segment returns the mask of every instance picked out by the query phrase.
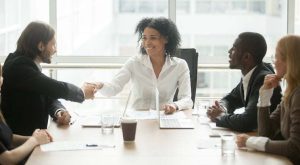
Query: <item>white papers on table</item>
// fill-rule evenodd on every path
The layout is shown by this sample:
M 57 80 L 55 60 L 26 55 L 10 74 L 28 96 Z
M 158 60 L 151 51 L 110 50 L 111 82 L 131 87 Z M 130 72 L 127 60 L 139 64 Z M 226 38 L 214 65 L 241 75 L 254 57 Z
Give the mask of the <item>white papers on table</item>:
M 216 123 L 214 122 L 208 122 L 208 126 L 209 125 L 211 129 L 216 130 L 227 130 L 229 129 L 224 127 L 220 127 L 216 126 Z
M 101 117 L 99 116 L 85 116 L 87 117 L 82 117 L 79 119 L 80 121 L 81 126 L 84 127 L 99 128 L 101 127 Z M 114 115 L 114 127 L 118 128 L 119 126 L 120 128 L 120 116 L 118 115 Z
M 42 151 L 46 152 L 49 151 L 64 151 L 81 150 L 100 150 L 104 148 L 115 148 L 115 145 L 111 145 L 101 144 L 100 142 L 96 142 L 78 141 L 59 141 L 57 142 L 53 142 L 46 144 L 44 144 L 40 146 Z
M 80 118 L 80 124 L 84 127 L 101 127 L 101 121 L 100 123 L 101 117 L 99 116 L 87 116 L 89 117 L 84 117 Z
M 216 149 L 220 148 L 221 144 L 221 142 L 220 138 L 211 138 L 209 139 L 200 139 L 197 146 L 198 149 Z

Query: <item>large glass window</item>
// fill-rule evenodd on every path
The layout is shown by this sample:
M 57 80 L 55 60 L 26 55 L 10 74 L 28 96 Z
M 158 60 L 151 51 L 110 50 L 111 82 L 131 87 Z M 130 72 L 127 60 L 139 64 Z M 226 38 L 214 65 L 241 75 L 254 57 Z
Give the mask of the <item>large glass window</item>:
M 107 111 L 112 112 L 120 112 L 125 109 L 118 109 L 121 107 L 125 107 L 126 102 L 129 95 L 129 83 L 125 86 L 123 91 L 115 97 L 103 97 L 101 94 L 97 93 L 95 99 L 91 100 L 85 100 L 83 104 L 72 102 L 62 99 L 60 100 L 66 108 L 66 109 L 70 111 L 72 116 L 77 117 L 94 116 Z M 67 82 L 72 83 L 80 87 L 82 86 L 84 82 L 99 82 L 99 81 L 103 82 L 110 81 L 116 73 L 117 73 L 118 69 L 86 69 L 78 68 L 76 69 L 61 69 L 57 70 L 58 80 Z M 44 73 L 50 75 L 49 70 L 45 70 Z
M 0 0 L 0 56 L 7 56 L 7 54 L 14 51 L 16 47 L 16 43 L 20 33 L 29 22 L 37 20 L 47 22 L 49 22 L 49 0 Z
M 83 63 L 93 63 L 97 62 L 116 63 L 123 63 L 128 57 L 138 53 L 137 46 L 137 36 L 133 34 L 138 21 L 145 17 L 157 17 L 161 16 L 168 17 L 169 5 L 167 4 L 175 2 L 172 0 L 56 0 L 55 6 L 49 6 L 50 0 L 0 0 L 0 60 L 3 62 L 8 53 L 15 50 L 17 40 L 21 32 L 29 22 L 36 20 L 44 21 L 49 23 L 49 17 L 51 12 L 51 22 L 56 25 L 58 47 L 57 56 L 53 61 L 59 64 L 68 62 Z M 268 50 L 265 61 L 270 62 L 270 56 L 274 51 L 276 43 L 287 31 L 287 0 L 176 0 L 176 23 L 182 38 L 182 48 L 196 48 L 199 54 L 199 64 L 228 64 L 228 51 L 238 34 L 245 31 L 254 31 L 263 34 L 267 40 Z M 241 73 L 237 70 L 205 70 L 199 69 L 197 96 L 221 96 L 228 92 L 240 79 Z M 112 71 L 104 69 L 83 69 L 83 71 L 76 69 L 76 75 L 73 69 L 58 70 L 55 74 L 57 79 L 74 83 L 80 86 L 85 81 L 95 80 L 100 81 L 107 81 L 111 79 L 117 70 Z M 295 0 L 295 33 L 300 34 L 300 0 Z M 224 77 L 223 81 L 218 81 L 219 77 Z M 127 88 L 122 92 L 128 92 Z
M 295 3 L 295 32 L 296 34 L 300 34 L 300 0 L 296 0 Z
M 168 0 L 111 0 L 107 1 L 91 0 L 65 0 L 61 1 L 57 1 L 57 32 L 58 48 L 57 55 L 77 56 L 75 55 L 84 56 L 118 56 L 122 55 L 127 56 L 131 56 L 137 53 L 137 38 L 134 34 L 135 27 L 140 19 L 144 17 L 156 17 L 161 16 L 168 17 L 167 13 L 168 9 Z
M 285 0 L 274 0 L 270 1 L 264 0 L 255 0 L 251 1 L 247 0 L 192 0 L 190 1 L 197 5 L 190 5 L 189 12 L 177 12 L 177 24 L 182 35 L 186 36 L 182 42 L 183 47 L 196 47 L 200 55 L 199 63 L 210 63 L 210 61 L 214 61 L 214 63 L 227 63 L 228 55 L 226 49 L 230 48 L 233 42 L 239 33 L 247 31 L 252 31 L 261 33 L 267 39 L 268 49 L 267 57 L 270 57 L 274 49 L 274 43 L 282 36 L 286 34 L 287 28 L 287 7 L 286 9 L 287 3 Z M 180 9 L 183 7 L 179 5 L 185 4 L 186 0 L 177 0 L 177 8 Z M 202 57 L 208 57 L 204 60 Z M 215 59 L 217 55 L 218 60 Z M 201 52 L 207 52 L 205 54 Z
M 270 56 L 273 54 L 277 40 L 281 37 L 286 34 L 287 28 L 287 2 L 284 0 L 273 0 L 271 1 L 265 0 L 190 0 L 191 3 L 196 5 L 190 5 L 189 12 L 176 12 L 176 22 L 180 31 L 181 35 L 185 36 L 182 42 L 182 47 L 195 47 L 199 53 L 198 64 L 211 64 L 212 62 L 215 64 L 228 64 L 228 50 L 232 45 L 239 33 L 247 31 L 259 32 L 265 37 L 268 45 L 268 51 L 265 60 L 266 62 L 270 62 Z M 198 77 L 198 83 L 197 96 L 214 96 L 218 95 L 221 96 L 230 91 L 234 84 L 240 80 L 241 72 L 216 71 L 214 72 L 199 72 Z M 181 5 L 187 0 L 177 0 L 177 9 L 182 9 Z M 224 77 L 220 82 L 219 77 Z M 199 80 L 204 79 L 204 82 Z

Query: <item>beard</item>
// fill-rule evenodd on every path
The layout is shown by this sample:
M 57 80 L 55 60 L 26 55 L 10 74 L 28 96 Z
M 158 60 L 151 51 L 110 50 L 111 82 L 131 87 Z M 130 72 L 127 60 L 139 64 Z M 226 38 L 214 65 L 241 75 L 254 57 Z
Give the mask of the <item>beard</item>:
M 236 65 L 229 63 L 229 68 L 232 69 L 236 69 Z
M 230 62 L 229 67 L 231 69 L 241 69 L 242 67 L 242 65 L 240 64 L 231 64 Z
M 45 63 L 50 64 L 51 62 L 51 53 L 48 51 L 46 50 L 42 52 L 41 53 L 39 56 L 42 62 Z

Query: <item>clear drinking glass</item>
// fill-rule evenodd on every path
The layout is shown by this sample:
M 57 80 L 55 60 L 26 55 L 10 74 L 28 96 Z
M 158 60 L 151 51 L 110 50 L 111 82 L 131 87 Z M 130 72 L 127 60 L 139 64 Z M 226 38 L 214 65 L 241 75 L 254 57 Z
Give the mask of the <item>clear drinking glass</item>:
M 114 130 L 115 118 L 113 114 L 102 114 L 101 117 L 101 128 L 102 134 L 113 134 Z
M 234 157 L 235 155 L 235 145 L 236 147 L 235 140 L 235 135 L 233 133 L 229 133 L 227 134 L 222 134 L 221 137 L 221 150 L 222 156 L 229 157 Z
M 207 116 L 206 114 L 207 110 L 210 105 L 210 101 L 208 100 L 198 100 L 196 104 L 196 112 L 198 116 L 198 121 L 201 122 L 205 122 L 207 120 Z

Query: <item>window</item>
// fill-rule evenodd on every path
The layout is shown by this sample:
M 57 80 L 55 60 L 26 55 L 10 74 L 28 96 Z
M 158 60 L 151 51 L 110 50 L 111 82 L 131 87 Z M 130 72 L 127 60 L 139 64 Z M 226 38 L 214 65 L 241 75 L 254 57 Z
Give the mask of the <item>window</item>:
M 215 71 L 217 70 L 207 70 L 203 71 L 198 71 L 197 90 L 197 97 L 222 97 L 232 89 L 239 83 L 241 76 L 241 75 L 240 71 L 236 70 L 227 70 L 225 71 L 221 70 Z M 220 80 L 221 77 L 221 82 Z
M 22 31 L 28 23 L 34 20 L 38 20 L 43 21 L 49 23 L 49 0 L 0 0 L 0 56 L 7 56 L 9 52 L 13 52 L 16 48 L 16 43 L 19 36 Z
M 189 12 L 177 12 L 177 18 L 176 22 L 180 31 L 181 35 L 188 36 L 183 39 L 182 44 L 185 47 L 196 47 L 200 48 L 211 47 L 210 51 L 206 56 L 210 57 L 209 61 L 217 62 L 214 60 L 216 56 L 220 57 L 222 54 L 221 50 L 224 50 L 223 56 L 224 58 L 220 61 L 216 61 L 219 63 L 227 63 L 227 53 L 226 48 L 230 48 L 233 42 L 239 33 L 246 31 L 252 31 L 261 33 L 267 39 L 268 49 L 267 56 L 269 58 L 275 48 L 275 44 L 279 38 L 286 34 L 287 28 L 287 8 L 280 7 L 288 5 L 285 0 L 274 0 L 270 1 L 262 0 L 255 0 L 251 1 L 247 0 L 195 0 L 196 5 L 189 5 Z M 181 9 L 183 4 L 187 0 L 177 0 L 177 8 Z M 199 11 L 203 8 L 204 12 Z M 201 63 L 204 61 L 200 60 L 198 61 Z M 201 50 L 197 51 L 202 54 Z M 207 52 L 207 49 L 203 51 Z M 188 39 L 190 40 L 183 40 Z
M 122 13 L 134 13 L 136 10 L 136 0 L 120 0 L 119 3 L 119 12 Z
M 57 78 L 58 80 L 67 82 L 72 83 L 80 87 L 82 86 L 84 82 L 109 82 L 114 76 L 118 71 L 120 69 L 63 69 L 57 71 Z M 130 82 L 127 84 L 126 84 L 124 88 L 117 96 L 124 97 L 128 96 L 129 90 Z M 98 94 L 97 92 L 98 96 L 100 96 L 99 92 Z
M 296 0 L 295 3 L 295 32 L 296 34 L 300 35 L 300 0 Z
M 247 11 L 247 1 L 241 0 L 235 0 L 230 3 L 232 4 L 230 4 L 233 11 Z
M 128 57 L 138 53 L 137 41 L 137 37 L 134 32 L 137 23 L 144 17 L 168 17 L 169 3 L 173 3 L 175 0 L 56 0 L 56 6 L 49 6 L 50 0 L 0 0 L 0 60 L 3 62 L 8 53 L 15 50 L 17 38 L 19 37 L 20 33 L 29 22 L 36 20 L 40 20 L 49 23 L 49 17 L 52 17 L 51 21 L 56 25 L 57 39 L 57 59 L 53 61 L 58 64 L 67 62 L 84 63 L 123 63 Z M 238 34 L 245 31 L 254 31 L 263 34 L 267 40 L 268 50 L 265 61 L 270 62 L 270 55 L 273 54 L 278 39 L 287 33 L 287 0 L 176 0 L 176 22 L 178 28 L 182 38 L 181 48 L 196 48 L 199 55 L 199 64 L 228 64 L 228 50 L 232 45 Z M 240 79 L 240 71 L 226 70 L 199 70 L 197 90 L 199 96 L 209 96 L 216 95 L 220 96 L 228 92 Z M 58 79 L 74 83 L 80 86 L 82 82 L 91 80 L 100 81 L 109 80 L 115 74 L 116 70 L 96 69 L 84 69 L 75 74 L 74 71 L 79 69 L 59 69 L 56 74 Z M 296 2 L 295 9 L 295 33 L 300 34 L 300 0 L 291 0 Z M 222 75 L 226 77 L 226 82 L 217 81 L 214 79 Z M 129 89 L 124 89 L 125 94 Z
M 167 17 L 167 0 L 145 0 L 141 1 L 137 0 L 111 0 L 107 1 L 91 0 L 65 0 L 61 1 L 57 1 L 57 8 L 58 14 L 57 25 L 58 55 L 71 56 L 119 56 L 121 55 L 132 56 L 132 52 L 136 53 L 137 41 L 136 43 L 137 38 L 134 34 L 135 27 L 139 21 L 144 17 L 151 16 L 155 17 L 162 16 Z M 124 54 L 128 52 L 131 54 Z
M 211 1 L 209 0 L 203 1 L 205 0 L 198 0 L 197 2 L 196 0 L 196 5 L 195 9 L 196 13 L 207 13 L 211 12 Z
M 256 13 L 265 14 L 266 9 L 266 5 L 264 0 L 262 1 L 263 0 L 260 0 L 256 1 L 250 1 L 249 8 L 249 10 L 254 12 Z
M 205 14 L 210 13 L 216 13 L 214 14 L 223 13 L 248 13 L 265 14 L 267 6 L 266 5 L 266 0 L 195 0 L 196 2 L 196 12 Z M 276 5 L 277 1 L 270 1 L 270 5 Z
M 178 7 L 177 10 L 178 13 L 190 13 L 191 12 L 190 9 L 190 1 L 188 0 L 181 0 L 183 1 L 178 1 L 177 4 Z
M 185 0 L 177 0 L 177 9 L 179 10 L 176 14 L 176 22 L 180 32 L 184 37 L 182 41 L 182 47 L 196 47 L 199 54 L 198 64 L 228 64 L 228 50 L 232 45 L 239 33 L 247 31 L 252 31 L 261 33 L 266 39 L 268 46 L 268 50 L 265 61 L 270 62 L 270 56 L 274 51 L 276 43 L 282 36 L 286 34 L 287 28 L 287 8 L 281 6 L 286 6 L 287 2 L 284 0 L 273 0 L 271 1 L 265 0 L 195 0 L 190 2 L 195 2 L 196 5 L 189 6 L 189 12 L 179 12 L 182 7 L 180 5 L 184 4 Z M 217 95 L 223 92 L 228 93 L 232 87 L 232 81 L 234 77 L 239 81 L 240 72 L 233 72 L 234 76 L 228 77 L 229 72 L 226 69 L 225 71 L 205 72 L 200 74 L 198 78 L 199 79 L 205 78 L 206 80 L 199 81 L 201 85 L 198 86 L 197 93 L 198 96 L 209 95 L 213 94 Z M 223 81 L 217 81 L 220 76 L 225 77 Z M 201 88 L 204 86 L 208 86 L 208 88 Z

